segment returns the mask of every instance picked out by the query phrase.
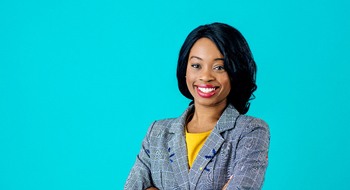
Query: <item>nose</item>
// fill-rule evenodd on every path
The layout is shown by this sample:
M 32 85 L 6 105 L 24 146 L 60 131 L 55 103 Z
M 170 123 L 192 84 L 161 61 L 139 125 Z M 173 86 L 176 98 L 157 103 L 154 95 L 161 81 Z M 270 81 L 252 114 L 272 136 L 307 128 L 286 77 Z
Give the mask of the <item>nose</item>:
M 213 75 L 211 70 L 209 69 L 203 69 L 201 73 L 200 80 L 201 81 L 206 82 L 210 82 L 216 79 L 215 78 Z

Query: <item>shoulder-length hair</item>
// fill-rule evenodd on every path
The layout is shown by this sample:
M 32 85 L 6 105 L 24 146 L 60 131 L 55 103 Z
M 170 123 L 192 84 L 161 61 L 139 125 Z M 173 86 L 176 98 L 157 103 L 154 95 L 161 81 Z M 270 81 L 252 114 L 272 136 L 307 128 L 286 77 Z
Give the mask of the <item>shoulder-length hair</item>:
M 257 89 L 256 80 L 256 74 L 257 68 L 251 52 L 247 42 L 241 33 L 236 29 L 226 24 L 220 23 L 213 23 L 211 24 L 203 25 L 196 28 L 187 36 L 180 50 L 178 59 L 177 72 L 178 87 L 181 93 L 186 97 L 192 100 L 194 99 L 188 89 L 185 77 L 189 54 L 191 49 L 195 42 L 201 38 L 208 38 L 215 43 L 221 53 L 224 57 L 224 66 L 229 75 L 231 86 L 231 90 L 227 98 L 229 104 L 232 104 L 241 114 L 245 114 L 249 109 L 250 104 L 249 101 L 254 98 L 253 92 Z

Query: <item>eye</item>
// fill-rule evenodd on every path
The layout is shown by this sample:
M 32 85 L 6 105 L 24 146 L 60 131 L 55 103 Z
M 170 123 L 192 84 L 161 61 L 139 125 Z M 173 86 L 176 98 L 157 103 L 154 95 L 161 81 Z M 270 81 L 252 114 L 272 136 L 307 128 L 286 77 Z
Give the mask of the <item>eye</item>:
M 221 71 L 225 71 L 225 67 L 221 65 L 218 65 L 214 67 L 214 70 Z
M 200 64 L 194 63 L 195 64 L 191 64 L 192 69 L 193 68 L 197 68 L 195 69 L 200 68 Z

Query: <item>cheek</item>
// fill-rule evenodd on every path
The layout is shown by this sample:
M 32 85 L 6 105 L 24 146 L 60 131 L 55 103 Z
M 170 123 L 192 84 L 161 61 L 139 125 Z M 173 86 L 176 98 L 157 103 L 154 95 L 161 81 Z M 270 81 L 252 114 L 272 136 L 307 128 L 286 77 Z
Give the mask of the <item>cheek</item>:
M 229 91 L 231 90 L 231 84 L 229 79 L 227 82 L 227 86 Z
M 193 84 L 195 83 L 195 76 L 192 74 L 187 72 L 186 79 L 186 84 L 189 91 L 193 96 L 194 90 Z
M 228 91 L 228 94 L 231 90 L 231 83 L 229 78 L 227 77 L 228 78 L 225 77 L 222 83 L 224 86 L 226 91 Z
M 191 78 L 189 77 L 191 76 L 186 76 L 186 83 L 189 90 L 191 90 L 192 83 L 193 83 Z
M 194 79 L 193 73 L 192 75 L 189 71 L 188 73 L 188 69 L 186 72 L 186 81 L 187 85 L 191 85 L 193 83 Z

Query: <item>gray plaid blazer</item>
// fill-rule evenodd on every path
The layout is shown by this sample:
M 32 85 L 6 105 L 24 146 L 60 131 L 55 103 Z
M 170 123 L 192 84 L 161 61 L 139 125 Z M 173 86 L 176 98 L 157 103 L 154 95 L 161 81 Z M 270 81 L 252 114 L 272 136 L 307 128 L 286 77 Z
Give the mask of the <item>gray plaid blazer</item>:
M 156 121 L 151 125 L 145 138 L 142 143 L 142 148 L 137 156 L 136 161 L 127 179 L 124 189 L 144 189 L 151 186 L 164 190 L 172 189 L 197 190 L 221 190 L 228 181 L 231 175 L 233 177 L 229 184 L 227 189 L 261 189 L 268 162 L 268 150 L 270 139 L 270 135 L 268 125 L 263 121 L 259 119 L 244 115 L 240 115 L 232 105 L 228 105 L 194 161 L 192 168 L 189 169 L 188 163 L 184 129 L 187 116 L 194 110 L 193 104 L 178 118 Z

